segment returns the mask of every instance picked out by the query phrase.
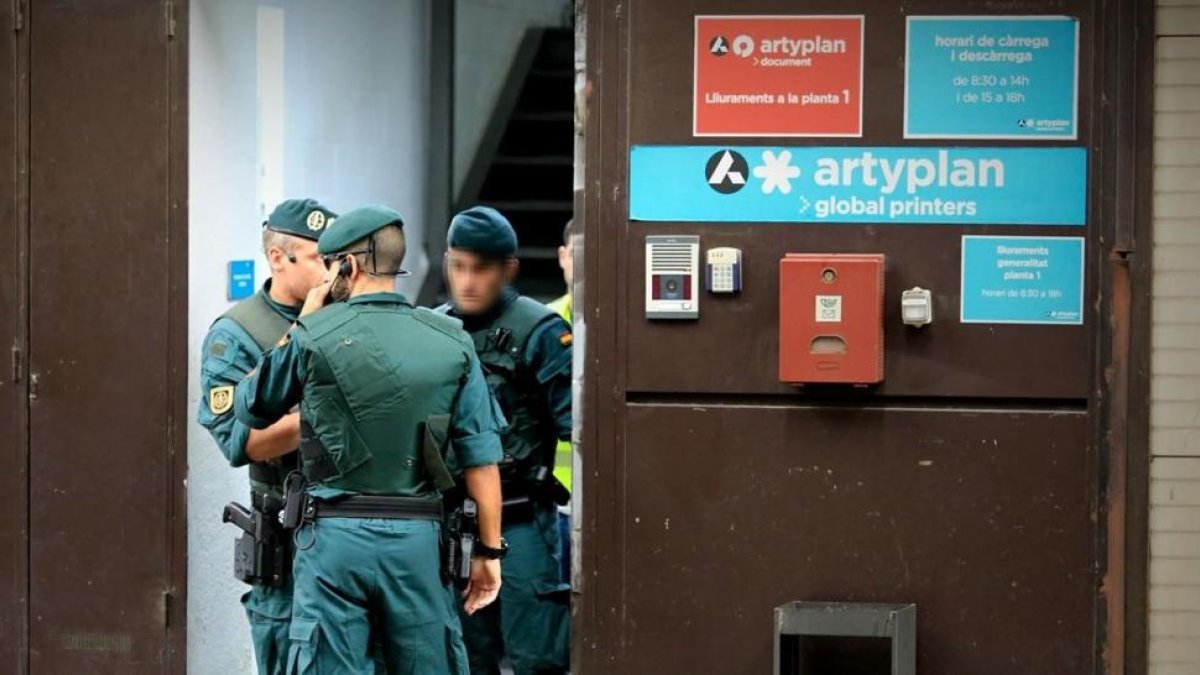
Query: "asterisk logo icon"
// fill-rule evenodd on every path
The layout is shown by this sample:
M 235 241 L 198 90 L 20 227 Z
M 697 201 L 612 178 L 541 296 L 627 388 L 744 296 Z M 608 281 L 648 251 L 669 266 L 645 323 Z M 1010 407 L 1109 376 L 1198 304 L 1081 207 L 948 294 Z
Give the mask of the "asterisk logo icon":
M 783 195 L 791 192 L 791 184 L 790 179 L 798 178 L 801 172 L 799 167 L 790 165 L 791 155 L 790 151 L 785 150 L 780 152 L 777 157 L 773 151 L 767 150 L 762 152 L 763 165 L 754 167 L 753 172 L 754 176 L 763 180 L 762 189 L 763 194 L 769 194 L 778 189 Z

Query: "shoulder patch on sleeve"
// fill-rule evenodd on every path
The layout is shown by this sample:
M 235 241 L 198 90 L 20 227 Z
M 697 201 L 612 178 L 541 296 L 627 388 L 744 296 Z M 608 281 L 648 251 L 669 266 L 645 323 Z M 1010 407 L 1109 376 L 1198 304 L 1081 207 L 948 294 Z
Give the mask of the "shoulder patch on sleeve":
M 209 392 L 209 407 L 211 412 L 216 415 L 220 415 L 229 412 L 233 406 L 233 401 L 234 387 L 231 385 L 220 386 L 212 387 Z
M 221 341 L 213 341 L 209 348 L 209 356 L 219 357 L 223 356 L 227 350 L 227 344 Z
M 564 347 L 572 345 L 573 341 L 573 337 L 572 332 L 568 330 L 559 334 L 559 343 Z

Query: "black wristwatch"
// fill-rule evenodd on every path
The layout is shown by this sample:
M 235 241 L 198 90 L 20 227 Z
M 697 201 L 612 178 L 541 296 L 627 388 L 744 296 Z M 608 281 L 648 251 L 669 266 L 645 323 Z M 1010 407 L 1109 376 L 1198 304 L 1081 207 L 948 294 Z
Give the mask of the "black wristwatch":
M 494 548 L 487 546 L 480 541 L 476 542 L 472 553 L 474 557 L 477 557 L 488 560 L 501 560 L 508 554 L 509 548 L 505 538 L 500 538 L 500 548 Z

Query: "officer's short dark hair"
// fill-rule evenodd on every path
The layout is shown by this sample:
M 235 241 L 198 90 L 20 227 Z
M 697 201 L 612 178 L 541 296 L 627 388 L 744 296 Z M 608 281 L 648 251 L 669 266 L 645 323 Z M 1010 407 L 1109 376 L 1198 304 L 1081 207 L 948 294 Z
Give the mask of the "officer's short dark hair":
M 406 240 L 402 227 L 397 224 L 384 226 L 369 237 L 355 242 L 345 250 L 362 251 L 368 251 L 373 245 L 374 255 L 374 267 L 372 267 L 372 254 L 362 253 L 356 255 L 363 270 L 373 274 L 393 275 L 400 272 L 406 252 Z
M 562 234 L 562 245 L 565 246 L 569 244 L 571 237 L 573 233 L 573 218 L 567 221 L 564 227 Z
M 299 238 L 293 236 L 285 233 L 263 227 L 262 232 L 262 250 L 264 255 L 268 255 L 271 248 L 280 248 L 284 254 L 290 256 L 294 254 Z

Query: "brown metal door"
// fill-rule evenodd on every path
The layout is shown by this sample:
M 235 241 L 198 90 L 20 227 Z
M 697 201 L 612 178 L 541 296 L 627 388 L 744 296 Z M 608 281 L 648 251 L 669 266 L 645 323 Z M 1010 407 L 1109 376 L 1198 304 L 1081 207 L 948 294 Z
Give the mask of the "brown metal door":
M 1120 357 L 1112 343 L 1130 308 L 1112 304 L 1123 252 L 1114 248 L 1114 175 L 1130 176 L 1133 162 L 1117 160 L 1129 147 L 1114 120 L 1132 110 L 1133 100 L 1112 97 L 1121 63 L 1103 49 L 1120 26 L 1109 3 L 1080 0 L 1060 2 L 903 2 L 899 0 L 680 0 L 588 2 L 589 108 L 585 270 L 588 326 L 584 432 L 583 586 L 576 645 L 577 669 L 587 673 L 772 672 L 772 608 L 794 600 L 917 603 L 919 672 L 935 675 L 1070 674 L 1120 672 L 1124 568 L 1116 547 L 1122 544 L 1124 447 L 1116 437 Z M 1079 141 L 1091 153 L 1087 227 L 630 222 L 628 153 L 634 145 L 1003 146 L 1021 143 L 903 139 L 905 15 L 946 14 L 1066 14 L 1080 20 Z M 863 138 L 697 138 L 691 135 L 695 15 L 860 14 L 866 15 Z M 789 252 L 886 253 L 885 382 L 867 392 L 797 390 L 778 382 L 779 260 Z M 1086 315 L 1082 326 L 979 325 L 958 322 L 961 237 L 965 234 L 1081 236 L 1087 238 Z M 646 235 L 700 235 L 702 248 L 732 246 L 744 251 L 744 291 L 736 298 L 703 297 L 697 322 L 648 322 L 643 310 Z M 898 292 L 916 285 L 937 290 L 937 321 L 919 332 L 901 324 Z
M 182 495 L 184 397 L 186 240 L 181 211 L 185 103 L 178 95 L 186 41 L 172 39 L 166 3 L 152 0 L 124 0 L 117 2 L 34 2 L 29 11 L 30 72 L 29 271 L 29 668 L 31 673 L 164 673 L 181 664 L 182 604 L 175 595 L 184 565 Z
M 0 349 L 5 362 L 0 378 L 0 673 L 23 673 L 26 615 L 27 516 L 26 501 L 25 380 L 20 358 L 24 347 L 25 317 L 22 288 L 24 258 L 21 245 L 23 214 L 18 202 L 23 192 L 18 171 L 18 108 L 20 80 L 18 73 L 18 37 L 13 3 L 0 3 Z

